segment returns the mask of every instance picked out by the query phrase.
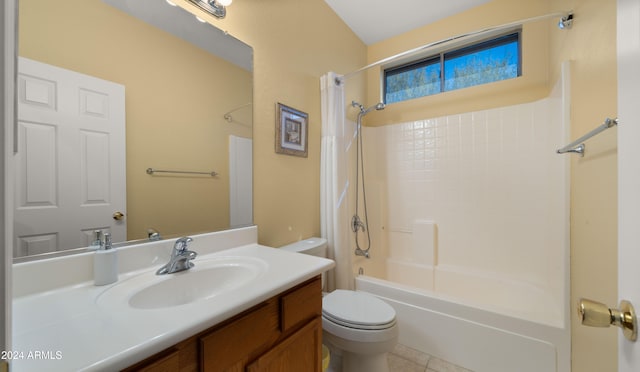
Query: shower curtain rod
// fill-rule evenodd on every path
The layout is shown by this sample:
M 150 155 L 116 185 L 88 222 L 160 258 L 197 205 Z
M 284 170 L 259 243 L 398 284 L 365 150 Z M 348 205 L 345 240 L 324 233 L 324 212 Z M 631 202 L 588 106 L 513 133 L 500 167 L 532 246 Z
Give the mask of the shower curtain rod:
M 496 26 L 458 35 L 420 46 L 397 54 L 380 60 L 343 75 L 335 78 L 336 85 L 339 85 L 347 79 L 371 68 L 376 67 L 419 52 L 423 52 L 429 49 L 454 41 L 491 32 L 515 27 L 523 24 L 542 20 L 555 17 L 560 17 L 564 18 L 572 15 L 572 12 L 556 12 L 543 15 L 524 19 Z
M 223 117 L 226 121 L 231 122 L 233 119 L 231 115 L 232 113 L 241 109 L 249 106 L 252 105 L 252 101 L 248 103 L 244 104 L 235 108 L 230 110 L 223 115 Z

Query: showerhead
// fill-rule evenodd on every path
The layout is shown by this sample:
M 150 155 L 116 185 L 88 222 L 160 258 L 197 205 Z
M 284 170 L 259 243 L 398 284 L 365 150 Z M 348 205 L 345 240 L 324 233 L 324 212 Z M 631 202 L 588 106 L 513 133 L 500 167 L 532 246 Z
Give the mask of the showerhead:
M 364 116 L 365 115 L 371 111 L 375 109 L 376 110 L 382 110 L 384 109 L 386 105 L 382 102 L 378 103 L 377 104 L 366 109 L 365 109 L 363 105 L 355 101 L 352 101 L 352 106 L 360 109 L 360 115 Z
M 381 102 L 375 105 L 370 107 L 363 111 L 361 108 L 362 115 L 365 115 L 375 109 L 376 110 L 382 110 L 385 108 L 385 104 Z

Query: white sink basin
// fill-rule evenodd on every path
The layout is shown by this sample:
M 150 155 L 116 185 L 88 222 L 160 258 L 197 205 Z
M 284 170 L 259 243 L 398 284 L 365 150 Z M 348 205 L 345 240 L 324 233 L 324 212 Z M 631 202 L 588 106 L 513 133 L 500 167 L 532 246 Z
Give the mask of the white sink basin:
M 189 304 L 197 301 L 210 299 L 216 296 L 239 288 L 252 282 L 265 272 L 268 266 L 266 262 L 260 259 L 248 257 L 218 257 L 193 261 L 195 266 L 191 269 L 171 274 L 155 275 L 155 269 L 119 282 L 102 293 L 97 299 L 98 305 L 111 306 L 120 306 L 124 305 L 136 309 L 159 309 Z

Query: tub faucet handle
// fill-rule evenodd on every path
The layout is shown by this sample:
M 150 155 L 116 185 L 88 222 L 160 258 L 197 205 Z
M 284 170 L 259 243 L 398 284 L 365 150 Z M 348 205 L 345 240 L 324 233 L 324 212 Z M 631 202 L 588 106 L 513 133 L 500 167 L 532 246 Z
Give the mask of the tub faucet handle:
M 358 215 L 354 215 L 352 218 L 351 225 L 352 231 L 357 233 L 360 228 L 363 232 L 365 232 L 365 226 Z

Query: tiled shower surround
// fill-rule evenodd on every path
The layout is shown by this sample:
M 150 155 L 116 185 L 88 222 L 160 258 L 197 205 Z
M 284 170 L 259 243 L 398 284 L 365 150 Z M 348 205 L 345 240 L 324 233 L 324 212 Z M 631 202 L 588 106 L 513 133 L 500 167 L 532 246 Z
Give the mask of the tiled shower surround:
M 563 146 L 566 140 L 561 95 L 556 88 L 549 98 L 525 104 L 364 129 L 365 163 L 367 185 L 373 195 L 367 197 L 372 209 L 381 213 L 370 220 L 383 237 L 381 251 L 388 251 L 386 279 L 418 287 L 456 294 L 459 284 L 454 280 L 442 280 L 451 273 L 467 275 L 477 278 L 505 278 L 544 289 L 558 299 L 562 299 L 566 239 L 567 177 L 567 155 L 556 154 L 556 149 Z M 394 262 L 403 264 L 395 270 Z M 452 288 L 438 288 L 444 285 Z

